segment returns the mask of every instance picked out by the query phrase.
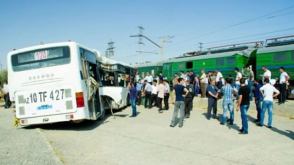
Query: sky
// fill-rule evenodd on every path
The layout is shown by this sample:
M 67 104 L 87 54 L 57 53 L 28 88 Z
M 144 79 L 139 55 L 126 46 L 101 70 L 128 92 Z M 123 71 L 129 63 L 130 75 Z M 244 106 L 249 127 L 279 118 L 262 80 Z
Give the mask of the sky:
M 294 34 L 294 1 L 290 0 L 242 0 L 133 0 L 40 0 L 0 0 L 0 53 L 2 68 L 5 69 L 7 65 L 7 53 L 12 50 L 37 45 L 41 42 L 46 43 L 64 42 L 70 40 L 100 51 L 104 56 L 109 42 L 114 42 L 114 54 L 113 59 L 133 64 L 145 61 L 157 62 L 161 60 L 160 49 L 153 43 L 145 39 L 142 40 L 145 45 L 138 46 L 139 37 L 130 37 L 130 36 L 139 34 L 139 26 L 144 27 L 143 34 L 158 45 L 161 45 L 160 37 L 173 37 L 163 42 L 164 60 L 174 57 L 182 55 L 187 52 L 195 51 L 199 50 L 200 41 L 204 50 L 210 47 L 238 43 L 256 41 L 264 41 L 268 38 Z M 142 53 L 136 52 L 140 50 Z

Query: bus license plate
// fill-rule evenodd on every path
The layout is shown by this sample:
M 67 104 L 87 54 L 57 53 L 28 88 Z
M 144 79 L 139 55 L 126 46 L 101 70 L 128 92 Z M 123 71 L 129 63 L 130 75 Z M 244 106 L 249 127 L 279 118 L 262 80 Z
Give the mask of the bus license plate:
M 64 98 L 64 89 L 58 89 L 56 90 L 46 91 L 36 92 L 30 93 L 28 97 L 25 98 L 26 105 L 27 104 L 44 103 L 48 102 L 49 101 L 56 101 L 63 100 Z M 52 108 L 52 105 L 43 105 L 42 106 L 39 106 L 38 109 L 39 111 L 39 107 L 41 111 L 42 107 L 43 106 L 44 106 L 43 110 L 44 109 L 48 109 Z

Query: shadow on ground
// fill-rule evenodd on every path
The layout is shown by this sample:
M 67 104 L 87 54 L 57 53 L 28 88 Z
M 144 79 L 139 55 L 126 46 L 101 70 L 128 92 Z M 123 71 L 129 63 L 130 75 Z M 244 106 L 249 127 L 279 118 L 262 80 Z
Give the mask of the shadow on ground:
M 122 111 L 120 110 L 118 111 L 114 111 L 114 116 L 109 112 L 111 111 L 106 111 L 106 113 L 104 119 L 100 120 L 93 121 L 89 120 L 86 120 L 79 123 L 67 122 L 62 122 L 49 124 L 39 125 L 35 125 L 31 126 L 23 127 L 23 129 L 34 129 L 38 128 L 46 130 L 68 130 L 83 131 L 87 131 L 92 130 L 96 128 L 101 125 L 106 124 L 108 123 L 107 119 L 112 117 L 116 118 L 118 117 L 123 118 L 129 116 L 129 114 L 115 114 Z

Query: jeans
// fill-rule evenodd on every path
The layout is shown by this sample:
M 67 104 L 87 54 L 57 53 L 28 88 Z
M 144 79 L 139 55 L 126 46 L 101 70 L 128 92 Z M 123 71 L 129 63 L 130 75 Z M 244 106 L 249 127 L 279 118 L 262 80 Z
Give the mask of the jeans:
M 254 82 L 252 81 L 248 81 L 248 86 L 250 90 L 250 101 L 252 101 L 253 95 L 252 91 Z
M 284 83 L 285 84 L 280 84 L 280 93 L 279 102 L 284 103 L 285 103 L 286 99 L 286 84 Z
M 272 124 L 272 117 L 273 105 L 273 101 L 271 101 L 265 100 L 264 102 L 263 100 L 262 107 L 261 116 L 260 123 L 262 126 L 264 122 L 265 112 L 267 108 L 268 110 L 268 126 L 271 126 Z
M 9 108 L 10 107 L 12 103 L 11 104 L 9 93 L 5 94 L 4 93 L 5 107 L 5 108 Z
M 239 94 L 238 93 L 240 88 L 240 84 L 236 84 L 235 86 L 237 91 L 238 91 L 236 94 L 236 98 L 238 101 L 239 98 Z
M 207 114 L 207 118 L 210 118 L 211 116 L 211 111 L 213 108 L 213 117 L 216 117 L 217 111 L 217 99 L 215 98 L 209 97 L 208 100 L 208 105 Z
M 230 123 L 233 124 L 234 120 L 234 113 L 233 104 L 233 100 L 229 101 L 225 100 L 223 100 L 223 105 L 222 103 L 223 110 L 222 123 L 225 124 L 226 122 L 226 117 L 227 109 L 229 110 L 230 114 Z
M 172 118 L 171 125 L 175 126 L 173 125 L 175 125 L 175 121 L 176 121 L 178 114 L 179 109 L 180 111 L 180 118 L 179 125 L 183 125 L 184 116 L 185 112 L 184 113 L 185 106 L 185 102 L 183 101 L 175 101 L 174 110 L 173 116 Z
M 145 95 L 145 102 L 144 105 L 146 109 L 147 107 L 147 101 L 150 105 L 150 102 L 151 92 L 146 92 Z
M 191 97 L 186 97 L 185 100 L 185 115 L 186 115 L 190 116 L 190 112 L 192 109 L 193 98 Z
M 135 99 L 131 99 L 132 115 L 132 116 L 136 116 L 137 115 L 136 110 L 136 100 Z
M 167 110 L 169 109 L 168 101 L 169 99 L 169 93 L 165 93 L 164 98 L 164 105 L 165 105 L 164 109 Z
M 243 132 L 248 133 L 248 122 L 247 117 L 246 113 L 247 115 L 247 110 L 249 109 L 249 105 L 241 105 L 240 108 L 241 114 L 242 124 L 242 128 Z
M 258 101 L 255 101 L 257 113 L 257 120 L 260 121 L 261 116 L 262 102 L 261 100 L 256 100 Z

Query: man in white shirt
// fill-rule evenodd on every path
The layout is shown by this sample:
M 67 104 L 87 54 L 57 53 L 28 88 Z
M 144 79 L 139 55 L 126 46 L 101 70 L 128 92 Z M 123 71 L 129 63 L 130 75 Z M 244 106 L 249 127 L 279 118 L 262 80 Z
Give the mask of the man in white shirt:
M 262 77 L 262 81 L 264 85 L 264 79 L 267 78 L 270 80 L 271 80 L 271 74 L 270 70 L 267 69 L 266 66 L 263 66 L 262 69 L 264 72 L 263 76 L 262 73 L 260 76 Z
M 217 68 L 215 71 L 217 75 L 216 76 L 216 83 L 218 83 L 221 79 L 223 85 L 224 83 L 224 79 L 222 74 Z
M 279 83 L 280 89 L 280 94 L 281 94 L 279 98 L 279 104 L 281 104 L 285 103 L 286 97 L 286 88 L 287 84 L 286 84 L 287 82 L 290 78 L 288 74 L 283 70 L 285 70 L 284 67 L 280 67 L 279 72 L 280 70 L 281 75 L 280 73 L 280 79 Z
M 145 78 L 145 81 L 146 79 L 148 83 L 152 85 L 153 78 L 148 72 Z
M 247 79 L 248 85 L 250 89 L 250 101 L 254 100 L 253 99 L 253 93 L 252 93 L 254 82 L 254 73 L 251 68 L 252 67 L 248 67 L 247 70 Z
M 165 110 L 169 110 L 169 106 L 168 102 L 170 94 L 170 87 L 167 81 L 168 80 L 164 80 L 163 82 L 165 89 L 164 101 L 165 107 L 164 108 Z
M 184 78 L 186 78 L 186 74 L 185 76 L 184 71 L 180 71 L 180 78 L 186 79 Z
M 257 125 L 262 127 L 263 125 L 265 114 L 266 109 L 268 109 L 268 128 L 272 128 L 272 118 L 273 102 L 273 98 L 279 95 L 280 93 L 276 88 L 269 84 L 269 80 L 270 79 L 266 78 L 264 80 L 264 85 L 260 88 L 260 92 L 263 97 L 262 109 L 261 114 L 260 123 L 257 124 Z
M 238 92 L 240 88 L 240 79 L 242 78 L 242 74 L 239 72 L 239 68 L 236 67 L 234 70 L 236 74 L 235 86 L 237 90 Z M 239 95 L 237 92 L 236 97 L 237 101 L 239 99 Z
M 203 68 L 201 71 L 202 74 L 200 78 L 200 84 L 201 94 L 201 98 L 205 98 L 206 96 L 206 89 L 205 84 L 206 76 L 205 71 Z
M 12 104 L 10 100 L 9 91 L 8 81 L 6 79 L 6 81 L 3 87 L 4 96 L 5 104 L 5 108 L 9 108 L 11 105 Z
M 156 84 L 157 86 L 157 82 L 158 81 L 154 80 L 152 85 L 151 88 L 151 95 L 149 103 L 151 103 L 149 105 L 149 109 L 153 108 L 152 107 L 152 104 L 155 102 L 156 107 L 157 105 L 156 101 L 157 99 L 157 88 Z

